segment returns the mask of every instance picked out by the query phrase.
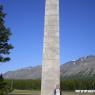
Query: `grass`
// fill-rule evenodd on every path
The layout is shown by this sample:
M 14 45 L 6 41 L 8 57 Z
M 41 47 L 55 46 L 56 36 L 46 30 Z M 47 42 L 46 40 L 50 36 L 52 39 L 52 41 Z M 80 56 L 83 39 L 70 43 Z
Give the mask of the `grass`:
M 95 93 L 91 94 L 93 93 L 81 93 L 69 92 L 63 92 L 62 95 L 95 95 Z
M 16 94 L 29 94 L 40 95 L 40 91 L 27 90 L 18 90 L 16 89 L 11 93 Z M 67 92 L 65 91 L 61 94 L 64 95 L 95 95 L 95 93 L 91 94 L 92 93 L 84 93 L 86 94 L 72 92 Z
M 32 94 L 30 93 L 35 94 L 39 94 L 41 92 L 39 91 L 27 90 L 20 90 L 16 89 L 12 91 L 12 93 L 19 94 L 17 93 L 22 94 L 24 93 L 25 94 Z

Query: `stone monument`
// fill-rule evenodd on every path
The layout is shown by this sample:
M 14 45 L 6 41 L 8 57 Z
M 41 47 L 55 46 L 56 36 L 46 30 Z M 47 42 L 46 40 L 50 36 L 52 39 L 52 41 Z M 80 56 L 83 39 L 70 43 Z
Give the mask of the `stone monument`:
M 42 72 L 42 78 L 41 91 L 41 95 L 54 95 L 54 91 L 57 86 L 59 85 L 60 88 L 60 61 L 59 46 L 59 0 L 46 0 L 45 11 L 45 16 L 44 31 L 44 40 L 43 53 L 43 57 Z

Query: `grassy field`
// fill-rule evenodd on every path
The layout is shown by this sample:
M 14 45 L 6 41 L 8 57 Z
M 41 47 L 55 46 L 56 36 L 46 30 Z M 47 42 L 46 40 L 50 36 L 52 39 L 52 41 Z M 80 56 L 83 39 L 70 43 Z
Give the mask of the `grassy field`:
M 16 94 L 20 93 L 18 94 L 32 94 L 30 93 L 34 94 L 38 94 L 36 95 L 40 94 L 40 91 L 36 91 L 28 90 L 19 90 L 15 89 L 15 90 L 11 92 Z
M 63 92 L 62 95 L 95 95 L 95 93 L 91 94 L 93 93 L 88 94 L 88 93 L 83 94 L 81 93 L 69 92 Z
M 28 90 L 19 90 L 15 89 L 12 93 L 17 94 L 27 94 L 36 95 L 40 95 L 40 91 L 36 91 Z M 87 93 L 84 94 L 72 92 L 67 92 L 65 91 L 61 94 L 64 95 L 95 95 L 95 93 L 91 94 L 87 94 Z

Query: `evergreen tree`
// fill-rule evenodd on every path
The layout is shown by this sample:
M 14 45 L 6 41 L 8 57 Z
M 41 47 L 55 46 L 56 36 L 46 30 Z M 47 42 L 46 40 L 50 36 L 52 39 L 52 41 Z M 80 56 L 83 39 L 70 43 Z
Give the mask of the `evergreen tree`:
M 7 93 L 7 89 L 6 82 L 5 82 L 3 77 L 1 73 L 0 78 L 0 95 L 5 95 Z
M 2 62 L 6 62 L 10 60 L 10 56 L 9 58 L 8 56 L 10 52 L 10 48 L 11 49 L 14 47 L 9 43 L 9 39 L 11 35 L 11 33 L 9 29 L 9 27 L 8 29 L 5 25 L 5 23 L 4 19 L 6 15 L 3 11 L 3 7 L 4 6 L 0 5 L 0 64 Z M 7 84 L 6 84 L 2 75 L 1 73 L 0 78 L 0 95 L 5 95 L 7 91 L 7 87 L 6 89 Z
M 10 32 L 9 28 L 8 28 L 3 24 L 5 23 L 4 19 L 6 15 L 3 11 L 3 7 L 4 6 L 0 5 L 0 62 L 6 62 L 10 60 L 10 58 L 8 56 L 9 52 L 10 54 L 10 49 L 14 48 L 13 47 L 9 42 L 9 37 L 11 36 L 11 32 Z

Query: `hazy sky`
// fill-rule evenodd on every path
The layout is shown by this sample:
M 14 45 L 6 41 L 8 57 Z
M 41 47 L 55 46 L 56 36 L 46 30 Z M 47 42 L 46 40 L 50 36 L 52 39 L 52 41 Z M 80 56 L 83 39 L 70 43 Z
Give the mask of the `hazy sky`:
M 6 63 L 0 64 L 0 72 L 4 72 L 8 71 L 13 70 L 24 67 L 39 65 L 42 63 L 42 51 L 43 43 L 44 23 L 44 14 L 45 4 L 45 0 L 0 0 L 0 4 L 2 3 L 4 6 L 4 10 L 7 14 L 6 19 L 6 25 L 10 28 L 13 35 L 12 34 L 10 43 L 11 42 L 15 48 L 12 50 L 10 56 L 12 59 L 11 61 Z M 61 64 L 71 60 L 74 60 L 82 56 L 91 55 L 95 55 L 95 0 L 60 0 L 60 58 L 61 56 L 60 60 Z

